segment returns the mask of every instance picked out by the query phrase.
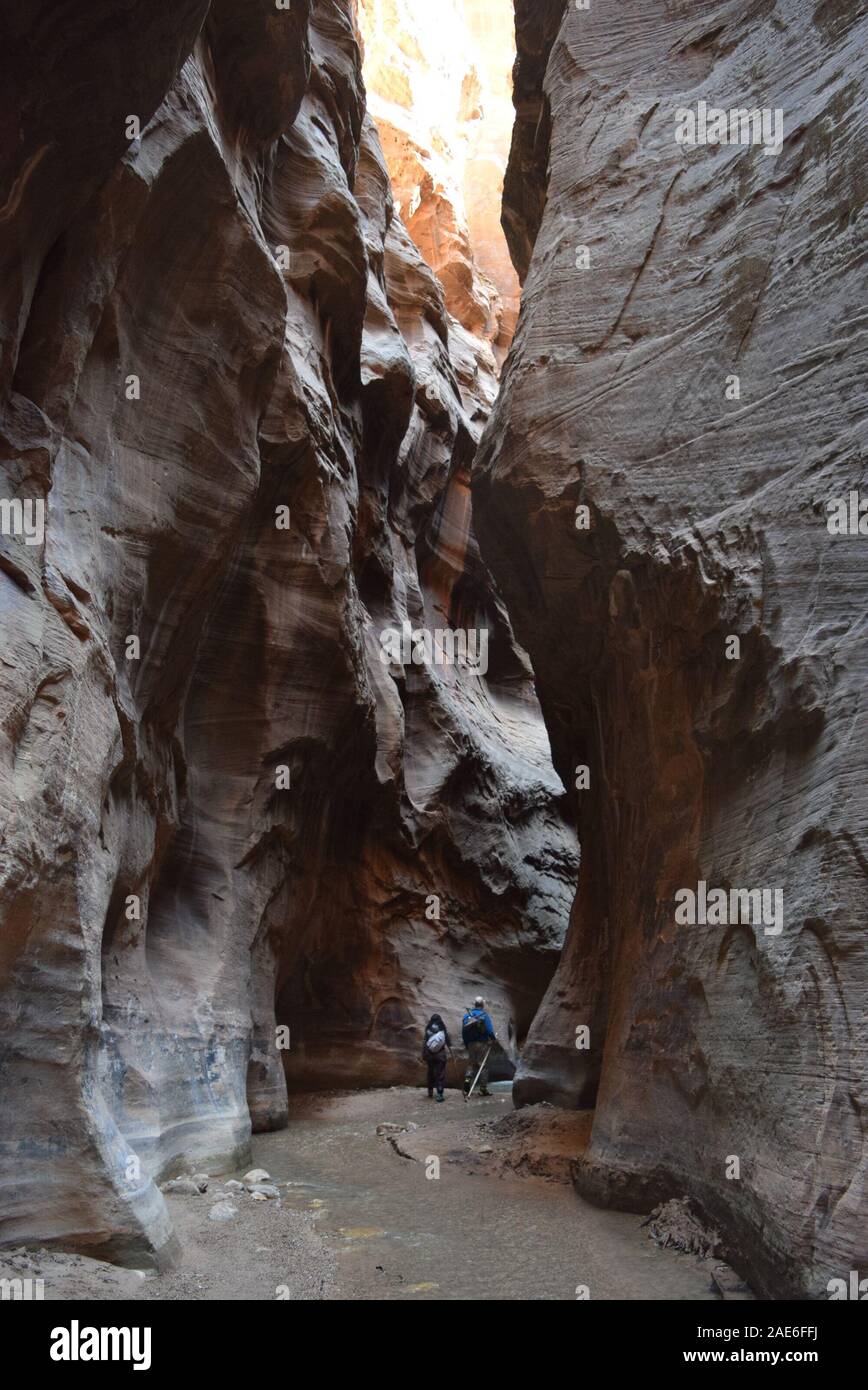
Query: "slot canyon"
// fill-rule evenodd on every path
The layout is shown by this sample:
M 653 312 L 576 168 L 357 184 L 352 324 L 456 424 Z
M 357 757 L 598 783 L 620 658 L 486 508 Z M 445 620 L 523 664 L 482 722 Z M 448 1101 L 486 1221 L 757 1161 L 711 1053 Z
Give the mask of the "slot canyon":
M 291 1297 L 471 1297 L 443 1290 L 433 1244 L 414 1267 L 410 1235 L 443 1196 L 442 1231 L 460 1231 L 473 1189 L 505 1264 L 525 1225 L 563 1243 L 549 1290 L 529 1294 L 530 1264 L 479 1297 L 575 1299 L 594 1258 L 591 1298 L 721 1297 L 692 1259 L 705 1239 L 741 1298 L 820 1301 L 853 1276 L 868 1298 L 868 986 L 864 570 L 866 405 L 865 7 L 855 0 L 278 0 L 29 0 L 0 18 L 0 511 L 0 1276 L 78 1277 L 87 1297 L 129 1296 L 129 1277 L 192 1299 L 190 1235 L 211 1199 L 263 1200 L 249 1220 L 275 1220 L 278 1171 L 295 1263 L 317 1270 Z M 462 1100 L 461 1019 L 479 996 L 493 1022 L 489 1094 Z M 453 1036 L 445 1106 L 426 1108 L 423 1026 L 440 1013 Z M 406 1238 L 400 1277 L 385 1257 L 390 1186 Z M 638 1217 L 694 1231 L 651 1243 Z M 752 115 L 783 112 L 775 148 Z M 226 1266 L 240 1214 L 219 1230 Z

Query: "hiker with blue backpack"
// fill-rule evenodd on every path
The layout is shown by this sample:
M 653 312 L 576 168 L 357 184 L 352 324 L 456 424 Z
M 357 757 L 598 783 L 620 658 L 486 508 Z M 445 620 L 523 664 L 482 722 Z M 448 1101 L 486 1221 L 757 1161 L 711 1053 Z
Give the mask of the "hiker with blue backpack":
M 465 1014 L 462 1021 L 462 1039 L 469 1055 L 470 1060 L 464 1083 L 465 1096 L 474 1089 L 475 1078 L 479 1083 L 479 1094 L 488 1096 L 488 1056 L 496 1037 L 491 1019 L 485 1008 L 485 1001 L 481 996 L 477 996 L 472 1007 Z
M 437 1092 L 436 1100 L 443 1103 L 448 1051 L 451 1045 L 449 1034 L 440 1015 L 434 1013 L 425 1028 L 425 1035 L 422 1051 L 422 1059 L 427 1065 L 427 1077 L 428 1099 L 433 1098 L 435 1087 Z

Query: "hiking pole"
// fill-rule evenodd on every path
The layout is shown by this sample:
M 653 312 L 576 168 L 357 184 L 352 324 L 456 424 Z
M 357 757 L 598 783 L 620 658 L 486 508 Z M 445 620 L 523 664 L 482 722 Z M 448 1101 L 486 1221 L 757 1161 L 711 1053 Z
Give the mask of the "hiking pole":
M 465 1101 L 468 1101 L 478 1081 L 482 1071 L 486 1065 L 494 1043 L 488 1045 L 489 1046 L 472 1084 L 468 1092 L 465 1096 Z

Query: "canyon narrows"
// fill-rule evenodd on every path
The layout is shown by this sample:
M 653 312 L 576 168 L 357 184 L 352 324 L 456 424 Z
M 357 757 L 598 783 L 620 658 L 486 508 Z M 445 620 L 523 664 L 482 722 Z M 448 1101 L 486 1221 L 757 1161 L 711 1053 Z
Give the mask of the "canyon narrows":
M 483 986 L 501 1022 L 501 1073 L 507 1075 L 559 957 L 579 862 L 528 667 L 473 537 L 469 467 L 496 388 L 493 350 L 449 315 L 441 287 L 396 214 L 378 136 L 366 108 L 354 6 L 330 0 L 280 11 L 261 1 L 115 7 L 93 0 L 56 25 L 46 4 L 6 21 L 21 92 L 6 84 L 4 471 L 9 495 L 45 502 L 44 545 L 3 537 L 2 858 L 4 1195 L 0 1239 L 44 1241 L 116 1258 L 169 1257 L 173 1237 L 157 1182 L 178 1170 L 243 1163 L 251 1132 L 287 1123 L 287 1089 L 417 1081 L 420 1019 L 437 1007 L 457 1015 Z M 484 633 L 474 668 L 411 649 L 384 663 L 384 632 Z
M 262 1156 L 292 1174 L 294 1105 L 318 1160 L 317 1181 L 337 1182 L 318 1117 L 333 1112 L 341 1143 L 371 1161 L 352 1125 L 384 1106 L 383 1147 L 398 1165 L 430 1161 L 428 1129 L 398 1123 L 404 1088 L 420 1084 L 421 1025 L 435 1010 L 456 1021 L 479 993 L 499 1026 L 493 1076 L 515 1081 L 509 1164 L 533 1168 L 532 1126 L 556 1129 L 572 1203 L 639 1212 L 686 1197 L 759 1297 L 824 1299 L 834 1279 L 868 1277 L 864 883 L 863 540 L 834 532 L 826 511 L 863 485 L 865 420 L 865 102 L 859 74 L 868 26 L 857 0 L 639 0 L 243 0 L 33 0 L 0 19 L 0 265 L 0 624 L 0 1246 L 42 1247 L 168 1270 L 181 1256 L 163 1184 L 177 1173 L 231 1174 Z M 781 142 L 694 138 L 712 103 L 784 115 Z M 741 907 L 774 900 L 776 916 L 713 918 L 714 892 Z M 702 1297 L 693 1276 L 669 1272 L 673 1298 Z M 630 1247 L 629 1298 L 646 1285 L 643 1255 Z M 366 1090 L 320 1108 L 307 1093 Z
M 850 1270 L 868 1272 L 868 1201 L 865 881 L 864 540 L 832 532 L 830 505 L 863 484 L 866 432 L 865 91 L 859 77 L 868 31 L 860 5 L 595 3 L 581 12 L 561 0 L 517 0 L 516 125 L 503 219 L 524 284 L 519 329 L 476 470 L 475 513 L 483 547 L 532 660 L 558 769 L 577 794 L 582 870 L 567 947 L 523 1054 L 516 1098 L 597 1105 L 591 1142 L 576 1171 L 578 1189 L 593 1200 L 641 1210 L 686 1191 L 701 1205 L 760 1294 L 815 1298 Z M 760 145 L 689 144 L 674 139 L 679 115 L 706 99 L 709 107 L 782 109 L 785 140 L 776 158 Z M 710 890 L 782 893 L 783 921 L 677 919 L 677 893 Z M 574 1047 L 576 1025 L 590 1028 L 589 1049 Z

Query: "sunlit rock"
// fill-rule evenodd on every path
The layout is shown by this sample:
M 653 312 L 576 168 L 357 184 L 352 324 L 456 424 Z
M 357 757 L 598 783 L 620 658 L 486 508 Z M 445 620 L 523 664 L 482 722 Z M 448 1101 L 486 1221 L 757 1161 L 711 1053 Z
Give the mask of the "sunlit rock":
M 1 85 L 3 152 L 2 494 L 44 503 L 44 534 L 0 536 L 0 1116 L 0 1241 L 53 1243 L 140 1264 L 173 1258 L 172 1226 L 158 1182 L 201 1169 L 216 1174 L 248 1167 L 250 1132 L 286 1124 L 289 1087 L 419 1081 L 421 1024 L 435 1008 L 457 1023 L 470 997 L 485 992 L 510 1066 L 557 961 L 578 862 L 529 669 L 474 540 L 469 465 L 493 395 L 493 375 L 444 308 L 443 289 L 397 216 L 376 129 L 367 113 L 351 0 L 294 1 L 289 11 L 260 0 L 125 6 L 82 0 L 62 26 L 22 8 L 0 60 L 17 74 Z M 383 664 L 379 633 L 407 622 L 424 628 L 487 632 L 487 672 L 449 664 Z
M 513 122 L 511 72 L 515 51 L 512 0 L 444 0 L 436 5 L 427 0 L 360 0 L 359 19 L 365 46 L 365 76 L 371 112 L 376 121 L 401 214 L 413 240 L 443 285 L 447 310 L 472 336 L 490 344 L 498 363 L 502 361 L 514 331 L 518 305 L 518 283 L 500 223 L 503 181 Z

